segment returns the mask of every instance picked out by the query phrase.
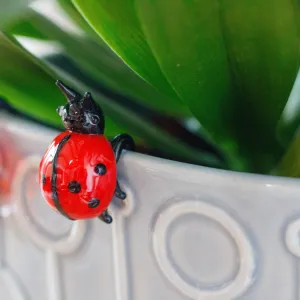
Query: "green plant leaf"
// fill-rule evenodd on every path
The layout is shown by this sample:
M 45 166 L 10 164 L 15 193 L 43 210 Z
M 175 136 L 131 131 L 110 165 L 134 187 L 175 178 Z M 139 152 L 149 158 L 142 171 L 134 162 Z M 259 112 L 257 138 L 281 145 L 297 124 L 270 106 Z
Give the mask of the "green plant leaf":
M 97 37 L 98 41 L 94 42 L 91 38 L 73 35 L 64 31 L 58 27 L 52 22 L 34 11 L 29 11 L 22 20 L 6 28 L 7 32 L 15 35 L 28 36 L 32 35 L 33 38 L 43 37 L 43 39 L 51 40 L 61 44 L 67 55 L 77 63 L 94 78 L 100 81 L 108 87 L 125 95 L 132 97 L 136 102 L 140 102 L 159 111 L 176 116 L 187 117 L 192 115 L 185 104 L 175 101 L 170 97 L 159 92 L 135 73 L 102 41 Z M 30 32 L 27 28 L 31 28 Z
M 300 72 L 299 72 L 288 101 L 281 116 L 280 120 L 278 124 L 278 135 L 282 143 L 287 149 L 273 173 L 276 175 L 290 177 L 300 177 L 300 157 L 299 153 L 300 139 L 300 97 Z
M 100 44 L 103 44 L 103 40 L 99 39 L 97 33 L 91 28 L 89 24 L 82 16 L 75 7 L 71 0 L 56 0 L 64 11 L 72 20 L 85 34 L 89 36 L 97 42 L 100 42 Z
M 283 111 L 280 119 L 278 123 L 278 127 L 277 129 L 279 138 L 283 145 L 285 146 L 289 145 L 294 137 L 295 132 L 299 129 L 300 121 L 300 72 L 299 72 L 296 79 L 292 90 L 287 103 Z
M 295 177 L 299 178 L 300 176 L 300 157 L 299 153 L 300 145 L 300 134 L 299 130 L 297 130 L 294 135 L 285 154 L 283 156 L 279 163 L 276 166 L 272 172 L 272 174 L 278 176 L 291 177 Z
M 55 109 L 65 102 L 65 98 L 55 85 L 56 77 L 54 73 L 46 68 L 41 62 L 37 60 L 27 52 L 20 47 L 4 34 L 0 33 L 0 56 L 2 61 L 0 71 L 0 96 L 2 97 L 18 110 L 46 123 L 63 128 L 61 121 Z M 107 131 L 109 135 L 114 135 L 120 132 L 121 128 L 114 123 L 110 118 L 107 118 Z
M 4 31 L 14 35 L 32 38 L 45 41 L 49 40 L 49 35 L 45 34 L 38 28 L 34 22 L 30 22 L 33 15 L 38 15 L 34 11 L 30 9 L 28 12 L 15 22 L 12 22 L 8 25 L 4 26 Z
M 43 68 L 24 51 L 11 42 L 5 35 L 0 34 L 0 54 L 1 58 L 0 79 L 0 95 L 15 107 L 20 110 L 39 119 L 43 119 L 45 122 L 49 122 L 55 125 L 59 125 L 61 122 L 55 110 L 60 103 L 63 103 L 64 99 L 60 92 L 52 88 L 54 81 L 53 73 L 46 72 L 44 68 Z
M 238 143 L 235 155 L 239 155 L 248 160 L 247 170 L 259 172 L 267 172 L 281 154 L 282 150 L 276 138 L 276 130 L 277 122 L 288 98 L 299 66 L 299 10 L 294 2 L 282 0 L 262 1 L 257 0 L 245 1 L 230 0 L 222 1 L 193 1 L 173 0 L 171 8 L 166 1 L 135 0 L 136 5 L 144 32 L 148 42 L 164 73 L 178 94 L 188 103 L 191 110 L 204 126 L 221 145 L 228 140 L 234 140 Z
M 137 73 L 148 82 L 167 95 L 178 101 L 180 101 L 177 95 L 167 81 L 161 70 L 148 45 L 139 23 L 133 4 L 133 0 L 123 0 L 119 1 L 101 0 L 96 1 L 92 0 L 73 0 L 74 5 L 79 11 L 88 21 L 91 26 L 116 53 L 121 56 L 124 61 Z
M 134 70 L 160 90 L 164 90 L 162 86 L 172 86 L 178 96 L 186 102 L 192 112 L 217 143 L 224 149 L 231 158 L 240 160 L 244 164 L 244 169 L 252 172 L 267 173 L 282 155 L 283 149 L 277 138 L 276 132 L 277 122 L 286 103 L 299 67 L 299 29 L 300 11 L 296 1 L 276 0 L 261 1 L 257 0 L 190 1 L 184 0 L 163 1 L 157 0 L 72 0 L 91 25 L 104 39 Z M 158 76 L 157 69 L 162 71 Z M 158 78 L 159 83 L 152 78 Z M 160 80 L 164 76 L 166 81 Z
M 2 0 L 1 2 L 0 17 L 0 28 L 2 28 L 11 22 L 14 21 L 19 18 L 28 7 L 29 3 L 33 1 L 31 0 Z

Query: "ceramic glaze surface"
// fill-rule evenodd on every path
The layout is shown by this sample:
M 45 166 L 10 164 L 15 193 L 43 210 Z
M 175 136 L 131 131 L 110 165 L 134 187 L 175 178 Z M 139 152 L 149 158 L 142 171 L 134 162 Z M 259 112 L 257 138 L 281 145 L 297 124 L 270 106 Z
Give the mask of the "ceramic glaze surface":
M 118 199 L 114 200 L 110 208 L 114 221 L 109 226 L 97 219 L 86 221 L 70 221 L 48 207 L 40 194 L 36 176 L 44 149 L 58 133 L 2 116 L 3 125 L 12 136 L 22 153 L 13 182 L 13 193 L 12 197 L 13 211 L 11 215 L 0 219 L 0 300 L 79 300 L 83 299 L 130 300 L 183 300 L 187 299 L 204 300 L 225 300 L 229 299 L 248 300 L 300 300 L 300 284 L 299 280 L 300 264 L 300 181 L 298 180 L 235 173 L 173 162 L 128 152 L 123 155 L 118 163 L 119 179 L 128 197 L 123 203 Z

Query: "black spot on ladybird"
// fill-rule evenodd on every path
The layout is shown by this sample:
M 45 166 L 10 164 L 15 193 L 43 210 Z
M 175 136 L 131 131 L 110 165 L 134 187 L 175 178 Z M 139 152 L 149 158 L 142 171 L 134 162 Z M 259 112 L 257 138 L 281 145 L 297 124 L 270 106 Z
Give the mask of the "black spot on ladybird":
M 103 164 L 97 164 L 94 169 L 95 173 L 99 175 L 103 175 L 105 174 L 107 170 L 105 165 Z
M 45 185 L 46 183 L 46 177 L 44 173 L 42 176 L 42 184 Z
M 100 200 L 96 198 L 92 198 L 88 203 L 88 206 L 91 208 L 95 208 L 99 206 L 100 204 Z
M 68 185 L 68 190 L 72 193 L 79 193 L 81 191 L 81 187 L 79 183 L 76 181 L 71 181 Z

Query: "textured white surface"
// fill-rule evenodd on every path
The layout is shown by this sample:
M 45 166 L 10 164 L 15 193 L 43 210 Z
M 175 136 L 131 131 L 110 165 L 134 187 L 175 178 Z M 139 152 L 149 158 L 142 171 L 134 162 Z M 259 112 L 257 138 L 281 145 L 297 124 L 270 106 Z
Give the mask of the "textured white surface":
M 299 268 L 300 246 L 300 181 L 296 180 L 227 172 L 169 161 L 132 153 L 125 153 L 119 164 L 119 176 L 129 198 L 123 203 L 115 199 L 110 208 L 114 221 L 110 226 L 98 220 L 71 222 L 50 209 L 41 197 L 38 187 L 36 174 L 40 158 L 56 132 L 1 116 L 0 128 L 5 127 L 12 136 L 17 147 L 21 150 L 23 157 L 17 166 L 18 170 L 13 182 L 14 190 L 12 197 L 13 212 L 10 216 L 0 219 L 0 300 L 79 300 L 83 299 L 128 300 L 179 300 L 183 299 L 214 300 L 240 299 L 245 300 L 300 300 Z

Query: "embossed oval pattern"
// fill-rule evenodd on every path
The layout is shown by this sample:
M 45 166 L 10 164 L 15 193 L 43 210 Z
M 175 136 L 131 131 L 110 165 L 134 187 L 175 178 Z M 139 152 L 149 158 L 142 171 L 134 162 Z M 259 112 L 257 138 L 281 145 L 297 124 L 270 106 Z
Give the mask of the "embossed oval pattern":
M 168 279 L 180 292 L 193 299 L 203 299 L 207 300 L 214 299 L 233 299 L 241 295 L 250 287 L 254 280 L 255 276 L 255 259 L 254 250 L 250 240 L 242 226 L 225 211 L 218 207 L 201 201 L 193 200 L 187 200 L 171 204 L 160 213 L 155 222 L 152 241 L 155 258 L 162 272 Z M 189 228 L 186 224 L 187 218 L 194 221 L 196 226 L 198 218 L 198 225 L 205 224 L 205 228 L 201 226 L 193 227 Z M 179 248 L 181 253 L 176 253 Z M 201 245 L 205 249 L 201 250 Z M 218 264 L 222 264 L 219 269 Z M 198 237 L 199 241 L 195 241 Z

